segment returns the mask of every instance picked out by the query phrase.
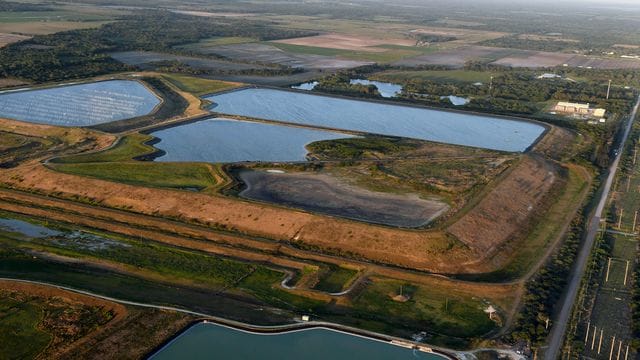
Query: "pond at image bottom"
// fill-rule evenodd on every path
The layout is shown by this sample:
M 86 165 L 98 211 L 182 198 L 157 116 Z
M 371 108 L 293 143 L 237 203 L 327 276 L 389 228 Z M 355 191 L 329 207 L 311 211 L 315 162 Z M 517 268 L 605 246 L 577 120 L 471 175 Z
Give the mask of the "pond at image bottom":
M 264 335 L 242 331 L 211 323 L 200 323 L 193 326 L 151 357 L 152 360 L 204 359 L 281 360 L 297 359 L 316 360 L 326 359 L 339 360 L 366 359 L 371 360 L 419 359 L 434 360 L 445 360 L 441 356 L 401 347 L 382 342 L 344 333 L 322 328 L 318 328 L 277 334 Z

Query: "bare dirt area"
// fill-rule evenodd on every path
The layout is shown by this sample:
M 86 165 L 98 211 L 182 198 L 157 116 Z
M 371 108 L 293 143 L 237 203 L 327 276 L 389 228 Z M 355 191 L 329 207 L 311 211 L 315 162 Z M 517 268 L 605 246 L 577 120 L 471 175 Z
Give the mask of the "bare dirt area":
M 416 41 L 412 39 L 377 39 L 360 36 L 337 34 L 325 34 L 314 36 L 273 41 L 279 43 L 296 45 L 317 47 L 347 50 L 375 52 L 383 52 L 387 49 L 377 48 L 375 46 L 385 45 L 416 46 Z
M 402 227 L 420 227 L 431 221 L 447 211 L 448 207 L 446 203 L 436 200 L 424 200 L 415 195 L 397 195 L 370 191 L 347 184 L 334 177 L 325 174 L 293 173 L 282 174 L 273 172 L 244 170 L 237 175 L 245 184 L 247 188 L 240 193 L 241 197 L 298 208 L 305 210 L 374 223 Z
M 26 40 L 32 38 L 28 36 L 27 36 L 8 33 L 0 33 L 0 48 L 9 44 Z
M 261 63 L 268 64 L 277 64 L 297 68 L 324 69 L 338 69 L 349 68 L 372 64 L 371 62 L 342 59 L 329 56 L 305 54 L 294 54 L 286 52 L 272 45 L 266 44 L 249 43 L 245 44 L 224 45 L 206 49 L 204 53 L 213 54 L 240 61 Z
M 28 84 L 29 83 L 23 80 L 11 78 L 0 78 L 0 88 L 13 87 L 24 85 Z
M 571 54 L 526 51 L 519 54 L 505 57 L 494 62 L 491 64 L 514 67 L 526 67 L 530 68 L 545 67 L 553 67 L 561 65 L 568 62 L 576 56 Z
M 123 208 L 144 214 L 195 221 L 204 224 L 209 224 L 244 233 L 282 241 L 292 241 L 303 246 L 310 246 L 334 253 L 347 253 L 381 262 L 427 270 L 446 269 L 452 272 L 464 268 L 464 263 L 471 260 L 469 252 L 456 246 L 457 242 L 448 238 L 440 231 L 410 231 L 376 226 L 297 211 L 241 201 L 229 198 L 196 193 L 139 187 L 57 173 L 42 166 L 25 166 L 0 172 L 0 179 L 7 185 L 31 191 L 35 191 L 67 198 L 81 200 L 110 207 Z
M 168 61 L 178 61 L 186 64 L 194 68 L 215 71 L 239 71 L 253 69 L 262 69 L 265 67 L 254 64 L 250 64 L 236 63 L 227 61 L 178 55 L 154 52 L 140 51 L 127 51 L 108 54 L 113 58 L 123 63 L 143 68 L 151 68 L 153 63 Z
M 115 325 L 86 341 L 58 358 L 61 359 L 118 359 L 135 358 L 139 359 L 144 358 L 152 351 L 163 344 L 166 340 L 197 319 L 192 316 L 177 313 L 158 310 L 143 310 L 131 308 L 127 317 Z
M 393 65 L 414 67 L 424 65 L 444 65 L 452 67 L 462 67 L 466 62 L 475 60 L 489 62 L 494 65 L 531 68 L 552 67 L 566 65 L 572 67 L 589 67 L 601 69 L 629 69 L 640 68 L 640 60 L 616 58 L 599 58 L 573 54 L 537 51 L 481 46 L 463 46 L 453 49 L 445 50 L 409 58 L 398 61 Z
M 444 65 L 454 67 L 463 67 L 467 61 L 477 60 L 498 59 L 513 53 L 515 50 L 481 46 L 463 46 L 458 48 L 449 50 L 445 50 L 401 60 L 392 65 L 413 67 L 411 66 L 432 65 Z
M 479 203 L 446 230 L 472 249 L 481 254 L 489 254 L 502 244 L 510 240 L 529 223 L 534 214 L 544 211 L 544 203 L 553 186 L 561 181 L 557 166 L 548 161 L 532 156 L 525 156 L 521 162 L 512 169 L 510 174 L 502 181 L 497 184 Z

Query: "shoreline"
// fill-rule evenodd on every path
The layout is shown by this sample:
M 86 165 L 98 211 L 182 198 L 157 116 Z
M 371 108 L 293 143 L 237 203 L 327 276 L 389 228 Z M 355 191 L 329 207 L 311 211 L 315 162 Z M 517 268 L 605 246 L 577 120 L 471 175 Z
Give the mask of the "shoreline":
M 458 358 L 442 349 L 433 347 L 426 344 L 351 327 L 327 322 L 316 321 L 302 322 L 290 324 L 271 326 L 259 326 L 221 318 L 202 318 L 194 321 L 172 336 L 148 353 L 144 359 L 151 360 L 156 355 L 169 346 L 181 337 L 185 335 L 194 327 L 199 325 L 210 324 L 226 328 L 232 330 L 254 335 L 267 336 L 273 336 L 320 329 L 357 337 L 370 341 L 374 341 L 402 348 L 415 350 L 441 357 L 448 360 L 456 360 Z

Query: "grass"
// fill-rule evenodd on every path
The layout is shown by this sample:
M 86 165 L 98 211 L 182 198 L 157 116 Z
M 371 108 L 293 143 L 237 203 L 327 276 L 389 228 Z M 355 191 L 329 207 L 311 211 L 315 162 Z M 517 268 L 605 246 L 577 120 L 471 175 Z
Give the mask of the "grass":
M 119 142 L 111 148 L 95 153 L 83 154 L 60 158 L 53 160 L 56 163 L 85 163 L 106 162 L 129 161 L 138 156 L 152 153 L 156 150 L 151 146 L 143 144 L 148 141 L 154 138 L 150 135 L 135 133 L 121 138 Z
M 452 289 L 434 286 L 429 288 L 383 278 L 374 278 L 371 284 L 356 297 L 352 301 L 354 310 L 360 317 L 375 320 L 382 320 L 394 323 L 397 326 L 409 326 L 415 324 L 434 333 L 450 337 L 479 337 L 494 329 L 496 325 L 483 311 L 487 306 L 480 299 L 461 294 Z M 410 298 L 405 302 L 394 301 L 392 297 L 400 294 L 402 287 L 402 294 Z
M 17 23 L 38 21 L 45 22 L 72 21 L 90 22 L 93 21 L 102 21 L 111 19 L 111 17 L 95 14 L 79 13 L 67 11 L 27 11 L 25 12 L 0 12 L 0 23 Z
M 38 326 L 42 321 L 44 316 L 42 308 L 28 302 L 23 302 L 7 297 L 0 298 L 0 346 L 0 357 L 7 359 L 33 359 L 45 349 L 51 340 L 51 335 L 39 329 Z
M 320 280 L 316 285 L 314 289 L 331 293 L 336 293 L 345 290 L 345 288 L 356 275 L 358 271 L 342 267 L 332 267 L 321 275 Z
M 172 163 L 137 161 L 131 161 L 136 157 L 153 153 L 156 149 L 143 143 L 151 140 L 154 136 L 135 133 L 124 137 L 112 148 L 96 153 L 78 155 L 56 159 L 49 164 L 55 170 L 65 173 L 134 185 L 143 186 L 169 188 L 186 188 L 198 190 L 212 190 L 221 184 L 221 180 L 224 176 L 218 167 L 210 164 L 183 162 Z
M 6 243 L 20 249 L 27 249 L 75 258 L 103 260 L 122 265 L 131 271 L 157 275 L 178 282 L 195 283 L 212 288 L 221 288 L 227 286 L 232 286 L 240 279 L 255 270 L 256 266 L 243 262 L 193 251 L 183 250 L 160 244 L 146 241 L 136 241 L 115 237 L 109 237 L 103 234 L 94 234 L 82 232 L 67 233 L 65 235 L 47 239 L 32 239 L 28 241 L 24 241 L 14 235 L 4 233 Z M 281 278 L 283 273 L 277 273 Z
M 235 88 L 240 86 L 242 84 L 236 83 L 216 80 L 204 79 L 190 76 L 173 74 L 164 74 L 163 77 L 183 91 L 185 91 L 193 94 L 199 96 L 212 93 Z
M 456 70 L 436 70 L 414 71 L 391 70 L 374 74 L 369 77 L 372 79 L 391 82 L 403 82 L 413 80 L 428 80 L 442 82 L 467 83 L 474 83 L 476 82 L 489 83 L 491 76 L 495 76 L 497 73 L 486 71 Z
M 209 165 L 200 163 L 123 162 L 109 163 L 58 164 L 53 166 L 55 170 L 66 173 L 134 185 L 155 187 L 193 189 L 201 190 L 215 187 L 218 183 L 216 179 L 211 173 Z

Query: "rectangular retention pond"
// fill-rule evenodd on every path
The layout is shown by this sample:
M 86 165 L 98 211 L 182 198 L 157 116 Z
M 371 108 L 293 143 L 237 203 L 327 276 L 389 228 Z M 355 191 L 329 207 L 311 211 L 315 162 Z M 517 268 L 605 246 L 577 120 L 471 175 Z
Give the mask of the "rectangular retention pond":
M 249 161 L 276 162 L 305 161 L 307 152 L 305 146 L 312 142 L 352 137 L 350 135 L 334 132 L 256 122 L 252 122 L 215 118 L 177 126 L 153 132 L 152 135 L 161 140 L 153 146 L 165 152 L 157 161 L 186 161 L 223 163 Z
M 66 85 L 50 88 L 31 90 L 0 92 L 0 117 L 29 122 L 61 126 L 89 126 L 146 115 L 152 112 L 154 108 L 160 104 L 160 99 L 138 81 L 128 80 L 110 80 L 97 82 L 71 85 Z
M 221 113 L 245 116 L 307 125 L 366 132 L 394 136 L 413 138 L 452 144 L 506 151 L 523 151 L 533 144 L 546 129 L 542 126 L 531 122 L 455 112 L 442 111 L 423 108 L 330 97 L 288 91 L 259 88 L 250 88 L 210 96 L 205 99 L 216 103 L 214 111 Z
M 190 359 L 194 360 L 225 359 L 266 360 L 324 360 L 328 359 L 337 360 L 365 359 L 370 360 L 396 360 L 400 359 L 447 360 L 443 356 L 422 352 L 359 336 L 323 328 L 318 328 L 271 334 L 261 334 L 244 331 L 210 323 L 197 323 L 150 357 L 150 360 L 167 360 Z

